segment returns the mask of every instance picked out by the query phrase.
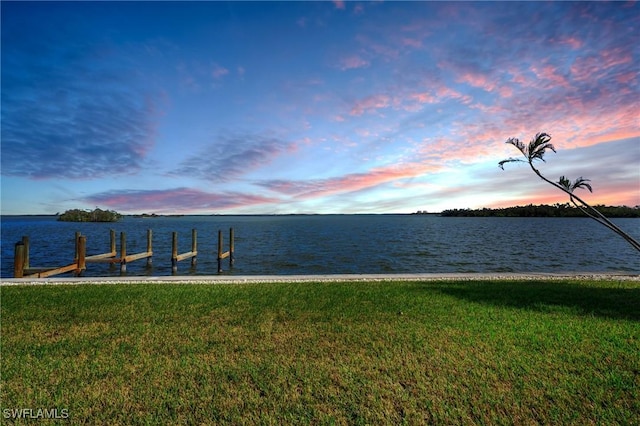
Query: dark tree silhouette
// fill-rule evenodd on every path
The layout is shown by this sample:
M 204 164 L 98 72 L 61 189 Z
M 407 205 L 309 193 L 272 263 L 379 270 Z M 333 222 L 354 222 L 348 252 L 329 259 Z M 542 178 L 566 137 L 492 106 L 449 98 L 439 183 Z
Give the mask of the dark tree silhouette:
M 115 222 L 122 218 L 121 214 L 115 211 L 109 210 L 103 210 L 97 207 L 95 210 L 91 211 L 76 209 L 68 210 L 63 213 L 58 215 L 58 221 L 79 222 Z
M 623 238 L 637 250 L 640 251 L 640 243 L 633 238 L 613 223 L 595 208 L 590 205 L 573 192 L 577 189 L 586 189 L 593 193 L 593 190 L 589 180 L 581 177 L 572 182 L 564 176 L 560 177 L 558 182 L 554 182 L 548 179 L 535 167 L 533 163 L 538 160 L 544 161 L 544 155 L 548 149 L 555 153 L 557 149 L 550 143 L 551 137 L 548 133 L 538 133 L 527 146 L 517 138 L 509 138 L 506 143 L 513 145 L 521 152 L 525 159 L 511 157 L 498 163 L 499 167 L 504 170 L 504 164 L 512 162 L 526 162 L 538 177 L 569 195 L 571 202 L 578 208 L 588 216 L 619 235 Z

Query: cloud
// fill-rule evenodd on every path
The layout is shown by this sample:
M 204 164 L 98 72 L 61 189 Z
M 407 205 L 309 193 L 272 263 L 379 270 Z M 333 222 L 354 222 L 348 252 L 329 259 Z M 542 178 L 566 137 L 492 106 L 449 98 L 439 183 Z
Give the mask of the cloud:
M 413 92 L 404 87 L 395 88 L 391 88 L 387 91 L 365 97 L 354 102 L 353 103 L 349 112 L 350 116 L 358 116 L 375 113 L 381 110 L 389 108 L 413 112 L 420 111 L 425 104 L 434 104 L 443 103 L 449 100 L 453 100 L 466 105 L 471 103 L 472 97 L 447 86 L 443 85 L 431 85 L 425 91 Z
M 343 10 L 346 8 L 345 2 L 342 0 L 333 0 L 334 5 L 336 9 Z
M 338 68 L 342 70 L 356 69 L 366 67 L 370 65 L 370 62 L 357 55 L 352 55 L 341 59 L 338 64 Z
M 437 166 L 428 165 L 420 163 L 406 163 L 404 164 L 394 165 L 375 168 L 367 172 L 359 173 L 352 173 L 336 177 L 320 179 L 296 180 L 268 180 L 255 183 L 258 185 L 279 193 L 304 199 L 320 197 L 340 193 L 347 193 L 372 188 L 382 184 L 392 182 L 401 179 L 413 178 L 439 169 Z
M 214 80 L 218 80 L 229 74 L 230 71 L 226 68 L 223 67 L 216 63 L 217 64 L 213 64 L 211 74 Z
M 357 116 L 361 115 L 366 112 L 372 112 L 381 109 L 389 107 L 391 104 L 391 97 L 385 94 L 377 94 L 362 99 L 356 102 L 351 109 L 350 114 Z
M 84 201 L 90 204 L 103 205 L 121 212 L 153 212 L 160 213 L 204 211 L 214 212 L 221 210 L 278 202 L 275 198 L 237 192 L 222 192 L 210 193 L 195 189 L 182 187 L 178 188 L 155 190 L 113 190 L 95 194 L 83 198 Z
M 154 145 L 156 123 L 161 97 L 146 89 L 142 81 L 128 62 L 130 52 L 123 52 L 116 57 L 108 45 L 86 45 L 80 40 L 70 42 L 67 38 L 75 39 L 63 29 L 51 33 L 51 37 L 36 37 L 26 28 L 15 25 L 6 26 L 3 21 L 3 38 L 11 39 L 12 43 L 3 43 L 2 88 L 2 147 L 1 174 L 7 176 L 17 176 L 35 179 L 95 179 L 100 177 L 132 174 L 143 167 L 146 155 Z
M 169 176 L 197 178 L 211 182 L 225 182 L 237 178 L 271 162 L 276 157 L 284 153 L 296 149 L 296 144 L 275 138 L 259 135 L 247 135 L 227 136 L 218 138 L 199 152 L 183 161 L 178 168 L 168 173 Z

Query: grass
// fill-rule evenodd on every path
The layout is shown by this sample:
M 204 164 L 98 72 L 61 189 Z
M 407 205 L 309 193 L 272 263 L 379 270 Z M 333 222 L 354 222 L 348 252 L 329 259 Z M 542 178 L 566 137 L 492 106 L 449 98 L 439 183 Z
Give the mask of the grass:
M 8 408 L 66 409 L 73 424 L 563 424 L 637 424 L 640 417 L 640 284 L 634 281 L 548 281 L 470 281 L 333 283 L 288 283 L 228 285 L 106 285 L 2 287 L 1 299 L 2 362 L 1 395 L 3 421 L 27 422 L 5 418 Z

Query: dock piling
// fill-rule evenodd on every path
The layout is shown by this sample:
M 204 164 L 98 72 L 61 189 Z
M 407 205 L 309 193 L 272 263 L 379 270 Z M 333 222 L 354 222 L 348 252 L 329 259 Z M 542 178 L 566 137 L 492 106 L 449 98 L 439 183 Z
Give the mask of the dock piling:
M 191 250 L 194 255 L 191 258 L 191 266 L 195 268 L 197 261 L 197 233 L 196 229 L 192 229 L 192 250 Z
M 77 253 L 77 266 L 76 275 L 79 276 L 86 270 L 86 236 L 78 235 L 76 239 Z
M 172 234 L 172 255 L 171 259 L 172 265 L 172 272 L 175 273 L 177 272 L 177 267 L 178 259 L 177 261 L 178 251 L 177 236 L 177 232 L 174 231 Z
M 21 278 L 24 276 L 25 256 L 25 245 L 23 241 L 15 243 L 14 260 L 14 278 Z
M 121 251 L 120 264 L 120 271 L 121 273 L 125 273 L 127 268 L 127 262 L 126 255 L 127 257 L 126 238 L 126 234 L 125 232 L 121 232 L 120 237 L 120 247 Z
M 218 273 L 222 273 L 222 260 L 229 257 L 229 264 L 232 268 L 234 264 L 234 232 L 233 228 L 230 228 L 230 234 L 229 250 L 225 252 L 223 250 L 223 235 L 221 230 L 218 231 L 218 254 L 217 259 L 218 269 Z
M 24 245 L 24 269 L 28 269 L 30 266 L 30 239 L 27 235 L 22 237 L 22 242 Z

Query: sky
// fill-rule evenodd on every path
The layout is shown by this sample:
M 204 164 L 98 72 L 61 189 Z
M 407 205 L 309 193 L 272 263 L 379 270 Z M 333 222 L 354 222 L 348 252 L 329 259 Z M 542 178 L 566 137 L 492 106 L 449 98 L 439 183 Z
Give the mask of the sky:
M 566 195 L 539 179 L 525 164 L 508 163 L 502 171 L 497 162 L 520 153 L 504 141 L 513 136 L 527 143 L 539 132 L 548 132 L 558 153 L 549 152 L 538 167 L 547 178 L 590 178 L 594 193 L 578 193 L 591 204 L 640 206 L 640 4 L 633 2 L 194 2 L 1 2 L 1 214 L 53 214 L 74 208 L 115 210 L 121 213 L 196 214 L 386 213 L 437 212 L 447 209 L 566 203 Z

